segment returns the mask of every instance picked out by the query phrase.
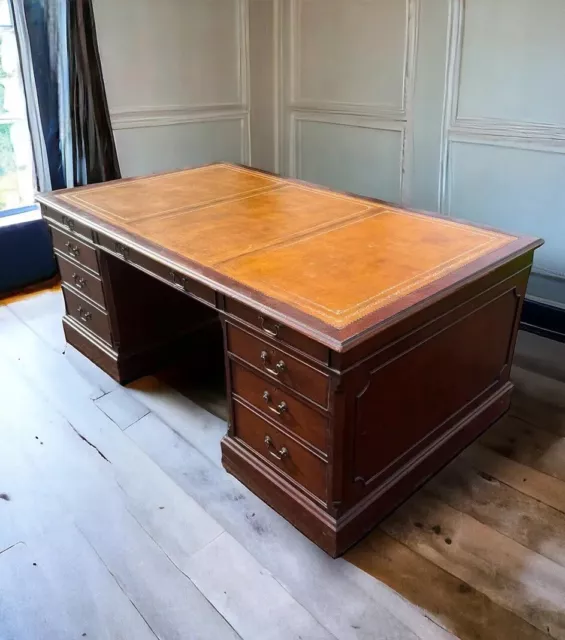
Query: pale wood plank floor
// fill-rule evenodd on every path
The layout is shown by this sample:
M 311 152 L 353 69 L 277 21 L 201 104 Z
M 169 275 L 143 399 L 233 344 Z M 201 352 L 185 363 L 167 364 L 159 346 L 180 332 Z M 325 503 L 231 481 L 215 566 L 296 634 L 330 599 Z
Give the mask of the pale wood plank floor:
M 204 402 L 212 414 L 156 377 L 148 377 L 123 389 L 64 342 L 61 325 L 62 301 L 57 289 L 0 303 L 0 640 L 131 639 L 255 638 L 259 639 L 338 638 L 437 640 L 452 638 L 565 638 L 565 383 L 544 376 L 541 364 L 533 373 L 516 368 L 513 374 L 519 387 L 511 415 L 496 425 L 344 557 L 334 562 L 221 468 L 219 441 L 226 429 L 221 404 L 197 390 L 192 398 Z M 551 374 L 559 367 L 559 359 L 552 355 Z

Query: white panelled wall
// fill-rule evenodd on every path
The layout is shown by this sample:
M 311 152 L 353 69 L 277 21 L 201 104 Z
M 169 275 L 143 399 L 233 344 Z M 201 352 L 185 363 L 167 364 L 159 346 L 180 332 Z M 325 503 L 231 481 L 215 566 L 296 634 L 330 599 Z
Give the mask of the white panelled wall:
M 135 175 L 223 160 L 236 161 L 350 191 L 544 238 L 547 244 L 538 252 L 529 295 L 565 305 L 565 40 L 562 36 L 565 14 L 564 0 L 160 0 L 94 0 L 101 56 L 120 162 L 124 175 Z
M 250 162 L 249 121 L 249 73 L 248 4 L 246 0 L 94 0 L 98 40 L 112 122 L 122 174 L 127 177 L 224 160 L 245 163 Z

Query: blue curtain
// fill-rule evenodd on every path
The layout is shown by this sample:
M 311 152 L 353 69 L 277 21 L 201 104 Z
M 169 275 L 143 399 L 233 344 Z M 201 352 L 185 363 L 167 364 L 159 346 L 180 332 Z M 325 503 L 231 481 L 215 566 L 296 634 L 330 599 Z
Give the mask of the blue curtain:
M 120 172 L 104 87 L 91 0 L 9 0 L 18 43 L 38 188 L 42 192 L 120 178 Z M 18 232 L 0 226 L 0 293 L 48 278 L 56 272 L 48 235 L 42 220 L 23 224 Z M 28 263 L 22 269 L 22 255 Z
M 67 80 L 63 72 L 64 42 L 60 42 L 65 35 L 61 27 L 64 21 L 65 2 L 58 3 L 47 0 L 12 0 L 13 16 L 19 48 L 25 94 L 32 140 L 38 186 L 40 191 L 63 188 L 66 184 L 63 165 L 61 131 L 67 115 L 59 110 L 59 93 L 63 99 L 64 86 Z M 61 100 L 62 108 L 65 103 Z
M 35 160 L 40 191 L 83 185 L 119 178 L 120 174 L 108 109 L 97 42 L 94 18 L 91 0 L 11 0 L 11 4 L 19 47 Z

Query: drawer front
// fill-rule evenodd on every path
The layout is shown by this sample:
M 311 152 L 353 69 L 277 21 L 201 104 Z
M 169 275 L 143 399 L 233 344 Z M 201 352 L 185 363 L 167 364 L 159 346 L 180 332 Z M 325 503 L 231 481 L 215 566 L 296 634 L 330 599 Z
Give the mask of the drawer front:
M 62 286 L 68 315 L 76 319 L 79 323 L 105 341 L 109 344 L 112 344 L 111 333 L 108 315 L 83 298 L 71 291 L 66 286 Z
M 244 442 L 264 459 L 270 462 L 316 497 L 325 502 L 327 498 L 326 487 L 326 473 L 327 465 L 324 461 L 278 430 L 236 400 L 234 400 L 234 420 L 235 436 Z
M 66 284 L 100 305 L 105 308 L 105 299 L 101 280 L 87 271 L 58 254 L 56 254 L 62 281 Z
M 54 227 L 51 227 L 54 248 L 58 250 L 63 255 L 68 256 L 78 262 L 82 265 L 87 267 L 96 273 L 99 273 L 99 268 L 96 250 L 93 246 L 87 244 L 79 240 L 75 237 L 62 232 Z
M 47 218 L 56 222 L 69 232 L 74 234 L 78 234 L 90 240 L 93 240 L 93 232 L 89 227 L 69 216 L 58 211 L 49 208 L 44 205 L 41 205 L 42 215 Z
M 321 344 L 282 324 L 269 318 L 266 316 L 239 302 L 228 298 L 226 301 L 226 312 L 256 327 L 263 335 L 281 343 L 281 345 L 287 344 L 303 352 L 325 364 L 329 364 L 329 349 Z
M 276 423 L 313 446 L 323 453 L 327 453 L 327 429 L 328 419 L 287 393 L 279 386 L 254 374 L 244 367 L 232 362 L 231 369 L 232 391 L 252 405 Z
M 136 250 L 103 235 L 99 235 L 99 244 L 124 260 L 149 272 L 161 278 L 178 289 L 214 306 L 215 306 L 215 291 L 195 280 L 176 271 L 158 262 Z
M 227 322 L 226 327 L 229 351 L 262 372 L 271 379 L 289 387 L 323 407 L 327 407 L 328 399 L 329 378 L 323 373 L 315 369 L 239 328 Z

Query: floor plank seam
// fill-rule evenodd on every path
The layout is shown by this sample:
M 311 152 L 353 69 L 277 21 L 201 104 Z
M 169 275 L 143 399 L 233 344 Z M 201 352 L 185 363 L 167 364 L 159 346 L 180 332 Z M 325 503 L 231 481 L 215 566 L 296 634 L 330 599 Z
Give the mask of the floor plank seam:
M 406 598 L 402 593 L 387 585 L 386 583 L 378 580 L 397 595 L 408 604 L 413 607 L 425 618 L 435 626 L 445 631 L 450 634 L 454 632 L 439 621 L 431 617 L 425 609 Z M 379 525 L 377 527 L 382 534 L 408 550 L 410 552 L 414 552 L 411 548 L 401 540 L 398 539 L 392 536 L 388 533 Z M 427 558 L 423 558 L 432 564 L 439 570 L 452 577 L 476 591 L 476 589 L 442 567 L 437 565 Z
M 161 640 L 158 635 L 153 629 L 143 614 L 130 597 L 122 585 L 117 577 L 108 566 L 98 552 L 96 548 L 92 544 L 85 533 L 77 523 L 76 525 L 77 529 L 103 565 L 118 587 L 122 592 L 140 616 L 147 626 L 149 630 L 157 640 Z
M 225 617 L 214 605 L 198 587 L 184 570 L 175 562 L 161 545 L 130 510 L 127 504 L 124 505 L 126 510 L 134 520 L 173 566 L 180 572 L 209 603 L 218 614 L 234 632 L 240 639 L 241 636 L 228 620 Z M 201 548 L 194 552 L 193 554 L 200 552 L 226 532 L 225 530 L 221 532 Z M 124 490 L 118 482 L 118 485 L 123 492 Z
M 548 433 L 558 438 L 563 438 L 563 436 L 559 435 L 552 430 L 541 424 L 534 422 L 526 417 L 523 417 L 520 413 L 516 412 L 510 412 L 509 416 L 533 428 L 542 430 L 543 432 Z
M 528 553 L 545 559 L 559 569 L 564 568 L 559 563 L 541 553 L 530 548 L 501 531 L 492 525 L 488 525 L 468 513 L 438 497 L 431 488 L 425 490 L 439 502 L 444 505 L 462 515 L 473 520 L 480 525 L 491 529 L 497 534 L 514 544 L 518 545 Z M 499 603 L 499 606 L 502 606 L 516 615 L 518 614 L 505 607 Z M 455 575 L 448 571 L 452 575 L 457 579 L 461 579 Z M 530 622 L 521 616 L 520 617 L 530 624 Z
M 67 419 L 65 419 L 67 423 L 71 428 L 78 436 L 82 440 L 88 445 L 94 449 L 104 460 L 110 464 L 112 464 L 110 460 L 103 454 L 97 446 L 92 443 L 76 429 L 72 423 Z
M 25 542 L 21 541 L 19 541 L 1 550 L 0 551 L 0 555 L 19 545 L 21 545 L 26 546 Z
M 554 511 L 559 514 L 565 515 L 565 510 L 561 510 L 537 497 L 529 493 L 524 492 L 516 486 L 510 484 L 503 479 L 502 479 L 483 471 L 471 463 L 471 467 L 482 477 L 486 479 L 485 475 L 492 477 L 495 480 L 506 487 L 517 492 L 526 497 Z M 562 483 L 564 492 L 565 492 L 565 483 L 561 480 L 536 469 L 538 473 L 559 483 Z M 510 460 L 512 459 L 508 458 L 506 459 Z
M 124 507 L 130 515 L 140 527 L 162 551 L 174 566 L 190 580 L 192 581 L 188 575 L 179 567 L 160 544 L 146 528 L 143 524 L 130 509 L 127 503 L 124 503 Z M 222 527 L 222 531 L 207 542 L 200 548 L 192 552 L 193 555 L 203 550 L 225 533 L 228 533 Z M 117 485 L 127 499 L 128 494 L 117 478 L 115 480 Z M 179 486 L 175 482 L 175 486 Z M 218 524 L 221 528 L 222 525 Z
M 110 393 L 110 391 L 104 391 L 100 388 L 100 395 L 94 395 L 90 396 L 90 399 L 94 402 L 104 397 Z M 81 375 L 80 373 L 72 363 L 71 362 L 71 367 L 72 365 L 73 369 L 77 374 L 77 375 Z
M 138 418 L 133 422 L 123 429 L 121 429 L 124 433 L 131 427 L 138 423 L 138 422 L 152 413 L 144 404 L 143 406 L 147 409 L 147 413 L 146 413 Z
M 519 620 L 533 630 L 540 631 L 546 635 L 550 634 L 536 626 L 517 612 L 511 609 L 499 602 L 495 602 L 480 589 L 453 573 L 443 566 L 440 565 L 424 555 L 420 554 L 399 538 L 390 534 L 379 524 L 378 528 L 381 534 L 392 540 L 406 549 L 411 553 L 415 553 L 421 558 L 432 565 L 437 570 L 449 576 L 469 590 L 486 598 L 497 607 L 504 610 L 507 614 Z M 453 635 L 458 638 L 454 630 L 448 628 L 442 624 L 440 620 L 434 620 L 418 605 L 407 600 L 410 604 L 421 612 L 423 616 L 427 618 L 438 627 Z M 394 591 L 402 597 L 402 593 Z M 483 638 L 482 635 L 477 637 Z
M 143 418 L 147 417 L 147 415 L 151 413 L 164 423 L 172 432 L 188 445 L 193 448 L 215 467 L 223 470 L 222 466 L 218 464 L 218 461 L 210 457 L 207 452 L 194 443 L 189 440 L 163 417 L 159 413 L 149 409 L 142 399 L 136 398 L 144 407 L 148 409 L 148 413 Z M 226 424 L 226 432 L 227 430 L 227 422 Z M 123 431 L 127 433 L 127 429 Z M 208 413 L 213 416 L 209 411 Z
M 263 566 L 260 562 L 254 555 L 250 554 L 261 566 L 264 571 L 291 597 L 294 602 L 295 602 L 307 612 L 330 636 L 336 640 L 339 640 L 337 636 L 331 632 L 329 628 L 311 611 L 309 607 L 295 597 L 291 591 L 279 580 L 277 576 L 273 574 L 270 570 Z M 387 608 L 385 609 L 395 618 L 394 614 Z M 399 620 L 400 625 L 405 623 Z M 248 553 L 250 552 L 246 549 Z
M 23 324 L 41 341 L 44 346 L 58 354 L 64 354 L 66 350 L 66 343 L 62 351 L 54 346 L 44 339 L 44 338 L 39 332 L 35 330 L 33 326 L 26 321 L 25 318 L 21 317 L 12 307 L 13 303 L 5 306 L 5 307 L 17 320 Z

